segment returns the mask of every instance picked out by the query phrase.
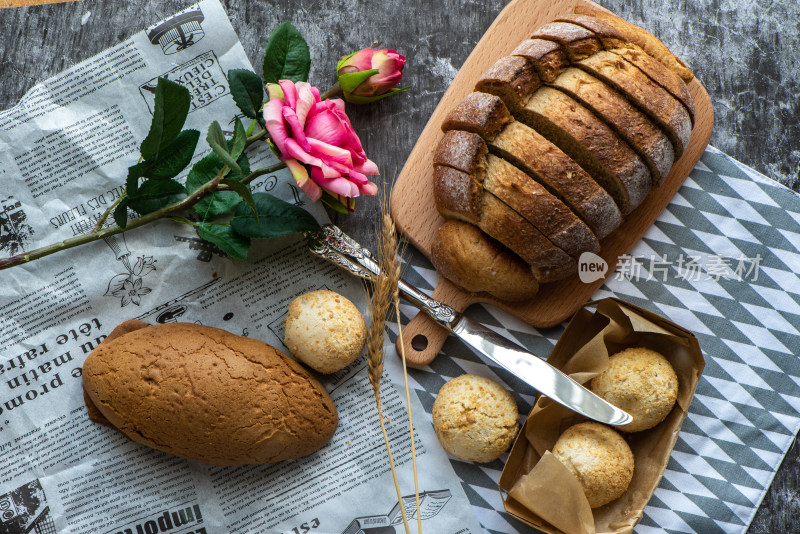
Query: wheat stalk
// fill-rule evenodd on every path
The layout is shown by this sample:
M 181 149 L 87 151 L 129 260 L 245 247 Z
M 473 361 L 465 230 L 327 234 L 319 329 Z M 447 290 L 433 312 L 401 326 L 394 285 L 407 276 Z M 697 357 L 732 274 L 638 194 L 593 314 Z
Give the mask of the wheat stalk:
M 382 255 L 384 259 L 382 270 L 386 270 L 391 280 L 391 299 L 394 306 L 395 316 L 397 323 L 400 352 L 401 352 L 409 430 L 411 445 L 412 459 L 418 527 L 418 534 L 422 533 L 420 510 L 419 490 L 414 431 L 411 407 L 410 392 L 400 316 L 399 291 L 398 283 L 401 277 L 401 264 L 399 260 L 399 251 L 396 227 L 388 209 L 387 201 L 382 202 Z
M 368 376 L 373 389 L 382 432 L 400 507 L 406 534 L 410 534 L 410 529 L 392 455 L 388 436 L 385 427 L 381 404 L 380 383 L 383 372 L 384 360 L 384 336 L 386 316 L 392 302 L 393 288 L 397 288 L 397 280 L 391 273 L 391 269 L 386 269 L 385 247 L 379 252 L 378 263 L 381 271 L 374 283 L 370 326 L 368 331 L 367 346 Z

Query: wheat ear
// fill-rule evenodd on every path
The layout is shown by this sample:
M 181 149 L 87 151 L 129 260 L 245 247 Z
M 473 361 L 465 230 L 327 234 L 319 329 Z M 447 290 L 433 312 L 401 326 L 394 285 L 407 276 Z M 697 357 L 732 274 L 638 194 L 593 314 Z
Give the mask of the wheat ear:
M 392 289 L 391 298 L 393 303 L 397 324 L 403 371 L 411 446 L 416 506 L 417 513 L 418 533 L 422 534 L 417 463 L 416 458 L 414 429 L 412 417 L 409 382 L 402 333 L 402 327 L 400 319 L 399 294 L 398 284 L 401 277 L 401 263 L 399 259 L 399 251 L 396 227 L 388 209 L 387 203 L 385 201 L 382 205 L 382 230 L 383 256 L 385 256 L 384 267 L 391 277 Z
M 392 278 L 385 266 L 385 256 L 381 251 L 377 260 L 382 271 L 375 280 L 372 303 L 371 318 L 367 341 L 368 373 L 369 379 L 372 384 L 383 437 L 385 444 L 404 525 L 406 534 L 410 534 L 410 529 L 392 455 L 388 436 L 385 427 L 381 404 L 380 383 L 383 372 L 384 360 L 384 337 L 386 316 L 392 301 Z

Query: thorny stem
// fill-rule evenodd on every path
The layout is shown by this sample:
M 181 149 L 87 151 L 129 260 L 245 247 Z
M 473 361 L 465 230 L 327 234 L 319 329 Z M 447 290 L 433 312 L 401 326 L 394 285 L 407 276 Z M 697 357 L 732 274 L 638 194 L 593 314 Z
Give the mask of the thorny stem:
M 24 253 L 0 260 L 0 270 L 9 268 L 36 260 L 49 255 L 134 229 L 153 222 L 162 218 L 171 218 L 192 207 L 199 201 L 220 189 L 220 182 L 226 167 L 223 167 L 219 174 L 214 178 L 183 199 L 168 206 L 141 216 L 128 222 L 125 228 L 114 225 L 85 234 L 77 236 Z M 271 167 L 254 171 L 241 181 L 246 184 L 259 176 L 273 172 L 285 167 L 285 163 L 280 163 Z M 255 140 L 265 135 L 265 130 L 247 138 Z

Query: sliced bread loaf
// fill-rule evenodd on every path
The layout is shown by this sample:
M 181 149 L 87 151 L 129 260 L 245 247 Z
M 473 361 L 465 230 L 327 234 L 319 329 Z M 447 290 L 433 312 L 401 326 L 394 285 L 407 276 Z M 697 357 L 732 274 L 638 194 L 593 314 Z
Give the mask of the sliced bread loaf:
M 558 198 L 586 223 L 600 240 L 621 224 L 621 214 L 613 200 L 581 167 L 554 145 L 531 128 L 513 119 L 500 98 L 486 93 L 474 92 L 465 97 L 448 115 L 442 126 L 443 131 L 463 130 L 480 135 L 486 142 L 490 152 L 506 159 L 532 177 Z
M 518 118 L 532 127 L 562 150 L 586 170 L 613 198 L 624 215 L 637 207 L 650 192 L 652 183 L 649 171 L 637 154 L 610 128 L 589 110 L 561 91 L 548 87 L 543 87 L 535 92 Z
M 582 27 L 594 33 L 601 42 L 604 49 L 619 55 L 639 68 L 656 83 L 660 85 L 683 104 L 693 123 L 695 111 L 693 99 L 686 85 L 680 75 L 666 66 L 655 57 L 646 52 L 639 46 L 626 37 L 622 31 L 605 20 L 591 16 L 580 14 L 572 14 L 558 17 L 558 21 L 571 23 Z
M 598 252 L 600 248 L 598 240 L 585 223 L 572 213 L 568 207 L 527 174 L 508 162 L 491 154 L 486 155 L 485 149 L 476 143 L 461 141 L 465 137 L 479 137 L 473 133 L 452 130 L 448 132 L 439 144 L 434 161 L 435 165 L 449 167 L 468 174 L 486 191 L 492 194 L 505 203 L 535 227 L 553 244 L 576 259 L 585 251 Z M 474 209 L 471 207 L 461 210 L 473 218 Z M 468 154 L 461 152 L 466 147 L 470 147 L 472 152 Z
M 434 176 L 434 198 L 437 209 L 443 217 L 471 222 L 474 218 L 476 226 L 507 247 L 540 273 L 540 282 L 551 282 L 560 280 L 574 274 L 577 268 L 575 260 L 559 248 L 554 245 L 528 221 L 495 196 L 477 185 L 478 180 L 462 171 L 441 165 L 436 165 Z M 480 192 L 476 195 L 460 196 L 460 192 L 472 192 L 477 188 Z
M 630 99 L 637 107 L 659 125 L 673 144 L 677 159 L 681 156 L 689 142 L 692 126 L 690 117 L 684 106 L 659 85 L 655 83 L 638 68 L 618 55 L 607 51 L 601 51 L 575 64 L 579 67 L 610 85 Z
M 577 68 L 568 68 L 553 81 L 553 86 L 565 92 L 607 122 L 617 133 L 621 135 L 643 160 L 648 167 L 656 185 L 660 184 L 669 172 L 674 160 L 674 149 L 667 136 L 648 118 L 618 92 L 605 83 Z

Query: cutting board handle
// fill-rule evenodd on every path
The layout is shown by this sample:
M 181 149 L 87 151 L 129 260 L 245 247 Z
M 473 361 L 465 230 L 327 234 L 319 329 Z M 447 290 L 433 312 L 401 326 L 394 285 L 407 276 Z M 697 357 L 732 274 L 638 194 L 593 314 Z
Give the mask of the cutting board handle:
M 397 355 L 401 357 L 401 351 L 404 350 L 407 364 L 414 367 L 422 367 L 430 364 L 438 354 L 450 332 L 436 322 L 423 312 L 419 312 L 402 330 L 402 338 L 398 337 L 396 344 Z M 438 283 L 431 296 L 436 300 L 446 304 L 461 312 L 470 304 L 474 302 L 473 298 L 445 279 L 440 278 Z

